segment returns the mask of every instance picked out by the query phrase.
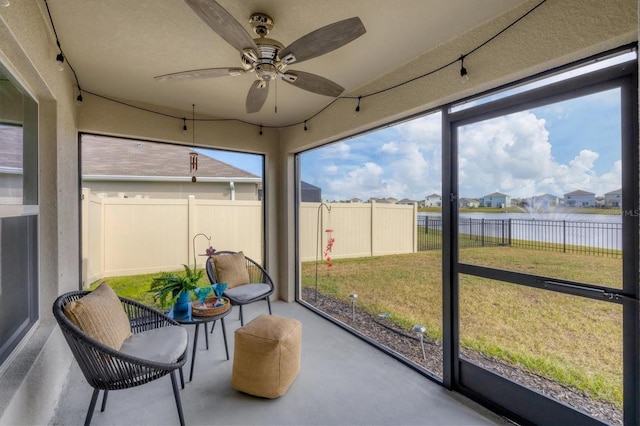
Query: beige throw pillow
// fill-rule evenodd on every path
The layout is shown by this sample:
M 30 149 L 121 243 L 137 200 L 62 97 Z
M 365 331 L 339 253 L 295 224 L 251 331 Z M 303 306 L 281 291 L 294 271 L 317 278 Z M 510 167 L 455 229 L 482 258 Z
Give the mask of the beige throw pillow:
M 242 251 L 234 254 L 213 255 L 217 281 L 221 283 L 227 283 L 227 287 L 228 289 L 251 282 L 246 264 L 246 259 Z
M 78 300 L 70 303 L 65 308 L 65 313 L 67 317 L 86 333 L 100 342 L 117 350 L 119 350 L 123 342 L 132 334 L 129 320 L 118 297 L 111 287 L 105 283 L 101 283 L 95 290 Z

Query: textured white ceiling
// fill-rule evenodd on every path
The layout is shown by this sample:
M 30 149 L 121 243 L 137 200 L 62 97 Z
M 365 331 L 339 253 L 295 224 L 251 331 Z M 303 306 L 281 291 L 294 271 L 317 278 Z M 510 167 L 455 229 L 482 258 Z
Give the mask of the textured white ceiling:
M 255 78 L 253 73 L 240 76 L 177 82 L 161 82 L 154 80 L 154 76 L 193 69 L 240 66 L 239 53 L 202 22 L 183 0 L 56 0 L 49 2 L 52 17 L 65 55 L 75 69 L 83 89 L 105 96 L 190 111 L 193 103 L 198 113 L 215 117 L 245 120 L 257 124 L 277 126 L 298 122 L 329 103 L 333 99 L 307 92 L 280 81 L 275 88 L 272 83 L 269 97 L 261 111 L 253 114 L 245 114 L 245 96 Z M 307 33 L 337 21 L 355 16 L 360 17 L 367 30 L 366 34 L 340 49 L 288 68 L 310 72 L 331 79 L 346 88 L 344 95 L 357 95 L 358 88 L 452 39 L 520 4 L 523 0 L 243 0 L 217 0 L 253 35 L 247 20 L 252 12 L 266 13 L 274 19 L 276 25 L 269 36 L 286 46 Z M 274 112 L 277 91 L 278 113 Z

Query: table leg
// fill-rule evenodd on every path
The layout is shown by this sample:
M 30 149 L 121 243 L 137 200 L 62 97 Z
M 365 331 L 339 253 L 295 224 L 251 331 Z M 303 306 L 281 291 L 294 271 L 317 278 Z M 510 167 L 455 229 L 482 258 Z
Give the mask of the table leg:
M 222 329 L 223 333 L 225 348 L 227 360 L 229 360 L 229 354 L 227 342 L 226 331 L 225 325 L 224 318 L 221 318 Z
M 184 389 L 184 379 L 183 370 L 181 366 L 179 369 L 179 371 L 181 384 L 181 388 Z
M 193 344 L 191 364 L 189 381 L 192 381 L 193 373 L 195 362 L 195 358 L 197 346 L 198 338 L 199 327 L 200 323 L 196 323 L 195 326 L 196 326 L 194 336 L 194 340 Z
M 208 333 L 207 323 L 205 321 L 204 325 L 205 329 L 205 333 L 206 349 L 209 350 L 209 346 Z M 215 325 L 215 322 L 214 323 Z

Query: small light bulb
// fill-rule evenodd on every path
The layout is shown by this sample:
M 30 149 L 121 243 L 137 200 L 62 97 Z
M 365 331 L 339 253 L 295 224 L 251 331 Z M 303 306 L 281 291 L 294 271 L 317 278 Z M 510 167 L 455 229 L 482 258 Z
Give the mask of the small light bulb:
M 63 71 L 64 69 L 64 56 L 62 53 L 58 53 L 56 57 L 56 61 L 58 66 L 59 71 Z
M 76 103 L 78 106 L 82 105 L 83 99 L 82 95 L 80 94 L 79 94 L 76 99 Z
M 460 71 L 461 79 L 461 83 L 464 84 L 468 83 L 469 79 L 469 76 L 467 71 L 465 67 L 462 67 Z

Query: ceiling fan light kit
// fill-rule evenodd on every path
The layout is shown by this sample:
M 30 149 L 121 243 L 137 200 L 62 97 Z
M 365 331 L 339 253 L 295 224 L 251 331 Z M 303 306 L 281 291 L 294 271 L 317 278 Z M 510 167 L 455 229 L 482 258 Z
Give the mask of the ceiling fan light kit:
M 345 90 L 342 86 L 328 79 L 311 73 L 299 71 L 286 71 L 286 67 L 294 63 L 299 63 L 331 52 L 349 43 L 367 32 L 358 16 L 333 23 L 308 33 L 286 47 L 278 41 L 267 37 L 275 25 L 273 20 L 269 15 L 262 13 L 251 13 L 248 22 L 257 36 L 254 40 L 241 24 L 228 12 L 214 0 L 184 0 L 200 18 L 205 23 L 222 38 L 239 51 L 241 68 L 212 68 L 179 72 L 157 76 L 156 80 L 179 81 L 230 76 L 236 77 L 248 73 L 255 73 L 256 79 L 249 89 L 246 100 L 246 113 L 254 113 L 260 111 L 267 99 L 270 81 L 274 81 L 278 78 L 300 89 L 326 96 L 337 97 Z

